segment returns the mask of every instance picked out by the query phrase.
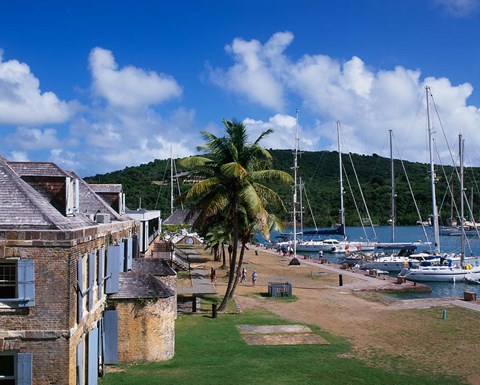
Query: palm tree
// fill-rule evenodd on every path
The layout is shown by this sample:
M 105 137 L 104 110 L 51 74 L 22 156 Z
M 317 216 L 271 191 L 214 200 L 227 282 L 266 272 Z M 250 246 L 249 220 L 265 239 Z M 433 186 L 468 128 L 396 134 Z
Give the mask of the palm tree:
M 226 266 L 225 249 L 225 245 L 231 243 L 231 235 L 225 227 L 220 223 L 213 225 L 207 230 L 205 237 L 207 248 L 211 249 L 214 256 L 214 261 L 220 261 L 223 257 L 223 264 L 222 268 Z
M 195 228 L 207 228 L 209 223 L 215 223 L 218 218 L 222 218 L 223 226 L 231 232 L 233 249 L 230 264 L 228 285 L 223 301 L 219 307 L 220 311 L 224 310 L 228 300 L 233 294 L 237 263 L 237 253 L 240 234 L 245 228 L 250 226 L 268 237 L 269 228 L 267 207 L 285 210 L 282 200 L 274 190 L 268 187 L 264 183 L 270 181 L 275 181 L 279 183 L 292 183 L 292 177 L 286 172 L 270 169 L 272 159 L 270 153 L 259 145 L 259 141 L 274 131 L 270 130 L 263 131 L 253 143 L 249 144 L 245 125 L 240 122 L 222 120 L 226 130 L 226 136 L 218 137 L 208 132 L 202 132 L 206 143 L 197 148 L 206 155 L 186 158 L 181 162 L 184 167 L 191 169 L 193 173 L 202 178 L 181 198 L 188 203 L 192 203 L 199 214 L 194 224 Z
M 251 242 L 254 237 L 256 228 L 255 221 L 250 220 L 244 216 L 240 219 L 243 220 L 243 226 L 241 226 L 240 240 L 241 244 L 240 254 L 234 283 L 231 291 L 228 297 L 231 299 L 237 286 L 242 269 L 244 254 L 247 244 Z M 283 227 L 280 219 L 276 216 L 272 214 L 268 214 L 268 233 L 275 230 L 279 230 Z

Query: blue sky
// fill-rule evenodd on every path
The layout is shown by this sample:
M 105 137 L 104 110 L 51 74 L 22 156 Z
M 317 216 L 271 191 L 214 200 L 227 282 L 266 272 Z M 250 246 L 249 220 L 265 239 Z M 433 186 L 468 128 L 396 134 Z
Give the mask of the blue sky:
M 480 35 L 480 0 L 305 0 L 117 1 L 28 1 L 0 2 L 0 154 L 10 160 L 53 161 L 84 176 L 111 171 L 161 158 L 180 157 L 196 153 L 196 146 L 202 143 L 201 130 L 222 135 L 222 118 L 242 120 L 247 126 L 252 139 L 267 127 L 275 132 L 262 142 L 266 148 L 293 148 L 295 132 L 295 109 L 299 109 L 300 147 L 305 150 L 336 150 L 335 121 L 342 121 L 343 150 L 364 154 L 375 153 L 388 156 L 388 129 L 394 130 L 396 157 L 426 162 L 425 116 L 422 105 L 425 85 L 430 85 L 441 120 L 434 124 L 438 139 L 439 162 L 449 163 L 449 154 L 440 140 L 445 135 L 453 149 L 460 131 L 466 140 L 467 164 L 480 165 L 480 120 L 480 51 L 477 40 Z

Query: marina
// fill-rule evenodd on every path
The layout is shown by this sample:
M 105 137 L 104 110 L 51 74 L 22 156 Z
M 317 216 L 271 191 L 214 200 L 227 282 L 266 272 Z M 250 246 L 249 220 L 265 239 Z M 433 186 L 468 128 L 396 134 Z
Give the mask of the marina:
M 422 283 L 431 288 L 431 292 L 417 291 L 404 292 L 404 290 L 398 291 L 392 295 L 400 299 L 421 299 L 434 298 L 463 297 L 464 291 L 476 293 L 478 297 L 480 294 L 480 285 L 473 283 L 469 283 L 462 281 L 454 283 L 446 282 L 436 282 Z M 419 252 L 429 250 L 429 240 L 424 239 L 423 231 L 421 226 L 396 226 L 396 238 L 398 242 L 417 242 L 419 246 L 417 250 Z M 447 253 L 456 253 L 460 252 L 460 241 L 459 237 L 441 236 L 442 249 Z M 480 256 L 480 239 L 473 237 L 468 237 L 465 252 L 466 256 Z M 322 258 L 331 264 L 341 266 L 345 259 L 345 254 L 332 253 L 324 252 Z M 389 239 L 391 230 L 390 226 L 378 226 L 374 228 L 380 241 Z M 346 231 L 349 235 L 351 240 L 362 238 L 364 233 L 362 227 L 347 227 Z M 306 258 L 315 260 L 320 258 L 318 252 L 303 252 L 298 254 L 299 259 Z M 433 236 L 430 227 L 426 227 L 427 235 L 430 240 Z M 394 281 L 399 272 L 392 273 L 387 274 Z M 354 274 L 365 274 L 365 271 L 359 271 Z M 276 234 L 272 233 L 272 239 L 275 239 Z

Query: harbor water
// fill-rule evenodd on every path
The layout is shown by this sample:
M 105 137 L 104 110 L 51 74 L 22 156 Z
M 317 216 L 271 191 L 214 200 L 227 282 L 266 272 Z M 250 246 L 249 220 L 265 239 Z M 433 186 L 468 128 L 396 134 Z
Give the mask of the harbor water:
M 464 291 L 475 292 L 480 298 L 480 285 L 470 284 L 463 282 L 449 283 L 429 282 L 425 283 L 432 288 L 432 293 L 407 293 L 397 294 L 394 296 L 404 299 L 432 298 L 447 297 L 456 297 L 463 298 Z M 428 250 L 432 247 L 427 242 L 433 242 L 433 236 L 431 227 L 411 226 L 397 226 L 395 229 L 395 242 L 424 242 L 425 246 L 419 246 L 417 251 Z M 360 240 L 376 240 L 380 242 L 391 242 L 391 226 L 375 226 L 374 228 L 350 227 L 346 227 L 346 231 L 347 239 L 351 241 Z M 440 249 L 442 253 L 459 253 L 461 249 L 460 236 L 440 236 Z M 480 239 L 477 237 L 468 237 L 465 246 L 465 256 L 480 256 Z M 341 263 L 344 256 L 340 254 L 334 254 L 324 253 L 323 257 L 332 263 Z M 313 259 L 318 258 L 318 253 L 308 253 L 302 252 L 301 255 L 307 255 Z M 273 241 L 278 234 L 271 233 L 271 238 Z

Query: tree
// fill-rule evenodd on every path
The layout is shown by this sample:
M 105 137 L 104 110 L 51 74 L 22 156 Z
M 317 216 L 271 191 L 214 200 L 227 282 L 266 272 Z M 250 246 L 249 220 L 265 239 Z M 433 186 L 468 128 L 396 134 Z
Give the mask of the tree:
M 214 261 L 220 261 L 223 257 L 223 263 L 222 268 L 226 267 L 225 248 L 225 244 L 231 244 L 231 234 L 225 228 L 221 223 L 210 225 L 208 232 L 207 230 L 205 237 L 207 248 L 211 249 L 214 256 Z M 220 250 L 222 254 L 220 257 Z
M 244 254 L 247 244 L 251 242 L 255 235 L 256 230 L 256 226 L 255 221 L 248 218 L 245 215 L 240 218 L 243 222 L 243 226 L 241 226 L 240 240 L 241 244 L 240 255 L 236 271 L 236 275 L 229 298 L 232 298 L 235 290 L 238 283 L 239 279 L 242 269 Z M 272 214 L 268 214 L 268 232 L 272 231 L 281 230 L 283 226 L 282 222 L 277 216 Z
M 268 209 L 276 208 L 285 211 L 284 203 L 274 189 L 265 186 L 266 182 L 274 181 L 281 184 L 293 182 L 292 178 L 287 172 L 271 169 L 272 159 L 270 153 L 258 144 L 262 139 L 274 131 L 266 130 L 251 144 L 249 143 L 245 125 L 240 122 L 222 120 L 227 134 L 222 137 L 218 137 L 208 132 L 201 132 L 207 143 L 197 147 L 206 155 L 186 158 L 181 161 L 181 165 L 191 170 L 200 180 L 189 189 L 181 198 L 184 202 L 193 204 L 194 208 L 199 214 L 193 226 L 196 228 L 205 230 L 209 223 L 217 223 L 220 219 L 225 228 L 231 233 L 232 245 L 232 252 L 229 270 L 227 289 L 219 310 L 224 310 L 228 300 L 233 294 L 237 265 L 237 253 L 240 236 L 246 228 L 253 227 L 269 238 Z

